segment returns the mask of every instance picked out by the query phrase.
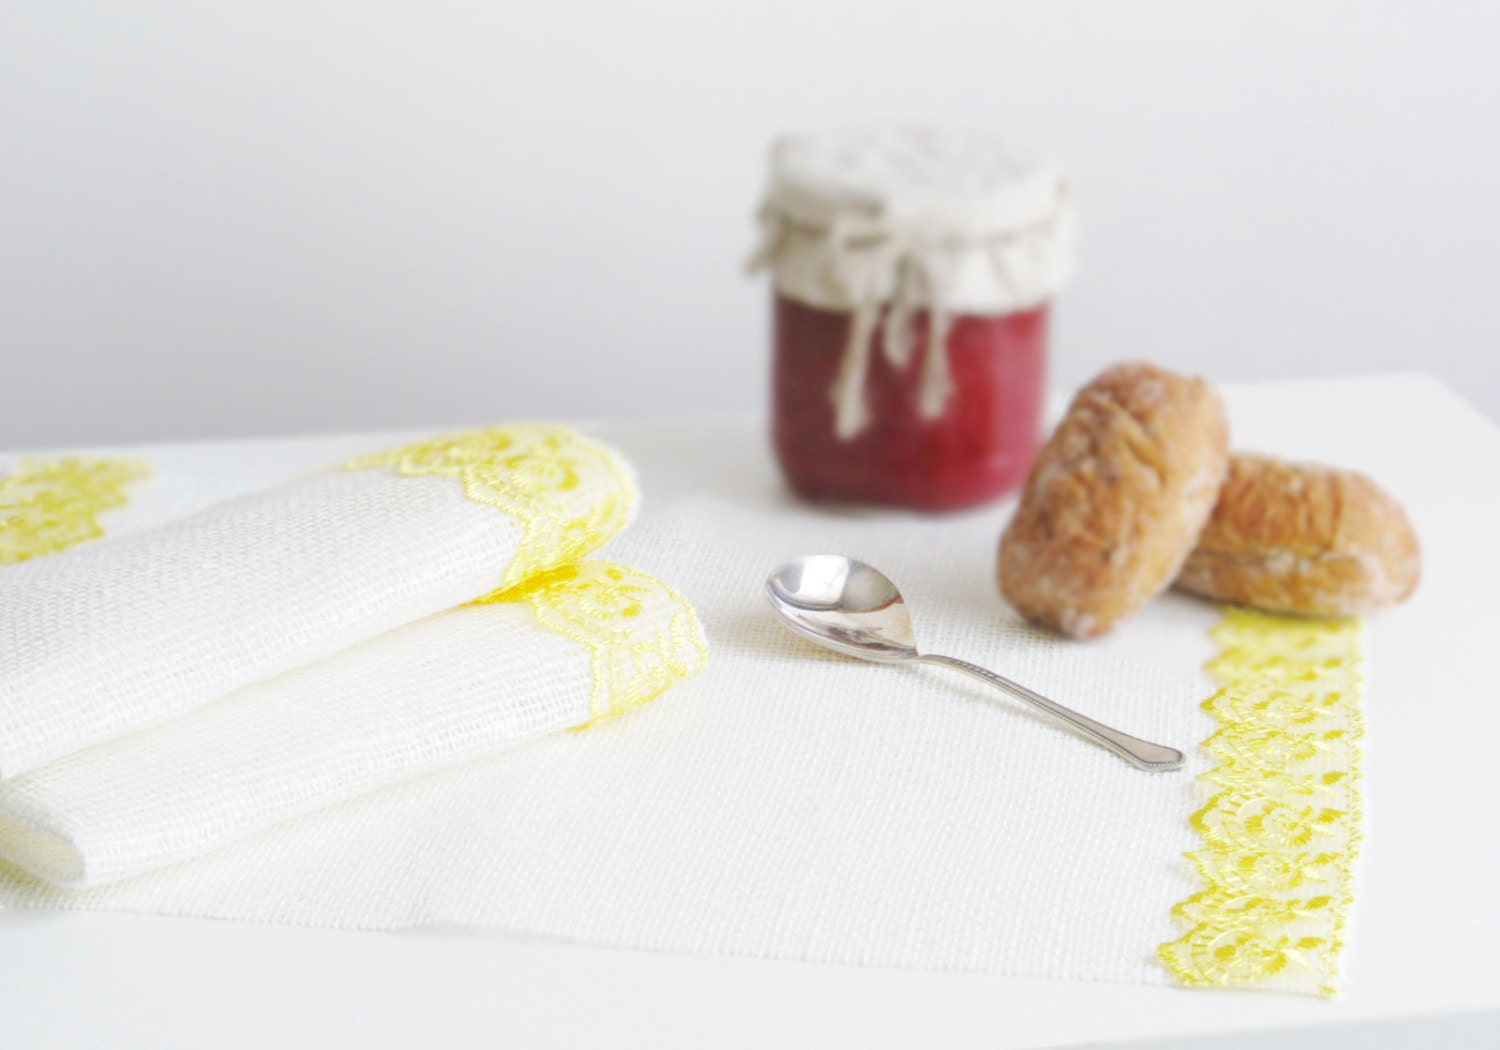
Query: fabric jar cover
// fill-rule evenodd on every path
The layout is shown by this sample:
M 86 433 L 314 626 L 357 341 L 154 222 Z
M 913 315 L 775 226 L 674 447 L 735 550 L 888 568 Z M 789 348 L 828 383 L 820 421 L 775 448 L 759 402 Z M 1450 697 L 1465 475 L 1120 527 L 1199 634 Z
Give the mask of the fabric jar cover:
M 451 435 L 359 460 L 213 506 L 161 527 L 10 565 L 0 575 L 0 775 L 6 779 L 83 748 L 177 716 L 251 684 L 317 661 L 378 635 L 585 556 L 619 532 L 634 513 L 636 488 L 628 466 L 615 452 L 566 428 L 527 423 Z
M 911 353 L 907 320 L 921 309 L 930 313 L 932 345 L 945 345 L 953 316 L 963 314 L 996 316 L 1029 309 L 1051 298 L 1073 274 L 1076 221 L 1065 173 L 1053 159 L 980 133 L 924 127 L 895 127 L 783 136 L 772 145 L 768 185 L 761 211 L 762 240 L 749 265 L 768 268 L 780 294 L 810 306 L 854 315 L 838 378 L 832 391 L 838 435 L 850 439 L 869 422 L 862 395 L 872 336 L 883 309 L 891 312 L 883 334 L 884 354 L 895 367 L 903 366 Z M 946 354 L 933 354 L 923 368 L 918 402 L 926 419 L 940 417 L 952 388 Z

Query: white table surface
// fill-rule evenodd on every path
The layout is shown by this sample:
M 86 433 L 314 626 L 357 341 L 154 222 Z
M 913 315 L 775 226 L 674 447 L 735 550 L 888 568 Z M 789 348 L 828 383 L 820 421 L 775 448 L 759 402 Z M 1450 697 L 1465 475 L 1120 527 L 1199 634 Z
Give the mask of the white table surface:
M 1314 1031 L 1320 1046 L 1330 1046 L 1341 1025 L 1411 1016 L 1402 1004 L 1376 1002 L 1355 992 L 1336 1002 L 1257 994 L 1188 992 L 1175 989 L 683 956 L 550 943 L 495 934 L 359 933 L 127 915 L 0 912 L 0 1045 L 16 1049 L 79 1047 L 131 1050 L 361 1047 L 373 1050 L 419 1046 L 609 1047 L 666 1050 L 712 1047 L 783 1048 L 1050 1047 L 1223 1032 Z M 1500 1013 L 1469 1019 L 1462 997 L 1453 998 L 1458 1025 L 1438 1005 L 1422 1024 L 1385 1028 L 1386 1038 L 1348 1038 L 1350 1047 L 1441 1045 L 1445 1050 L 1500 1045 Z
M 129 915 L 0 911 L 0 1047 L 276 1047 L 466 1045 L 699 1047 L 706 1046 L 952 1046 L 1024 1047 L 1443 1018 L 1490 1012 L 1490 1016 L 1446 1030 L 1442 1045 L 1490 1045 L 1500 1034 L 1500 972 L 1488 952 L 1500 938 L 1500 907 L 1492 891 L 1500 872 L 1500 849 L 1484 830 L 1491 801 L 1500 796 L 1500 767 L 1482 760 L 1500 725 L 1484 666 L 1492 621 L 1476 598 L 1468 615 L 1375 618 L 1371 626 L 1371 651 L 1418 650 L 1472 663 L 1471 689 L 1436 688 L 1411 659 L 1382 666 L 1381 691 L 1432 717 L 1402 717 L 1400 739 L 1379 732 L 1396 719 L 1382 715 L 1367 746 L 1369 807 L 1377 822 L 1362 864 L 1350 989 L 1328 1002 L 1282 995 L 1192 992 L 1166 988 L 680 956 L 591 947 L 496 933 L 426 931 L 374 934 Z M 1435 483 L 1463 479 L 1476 466 L 1500 464 L 1500 433 L 1452 393 L 1430 381 L 1415 383 L 1405 427 L 1440 415 L 1463 445 L 1455 464 L 1434 464 Z M 1494 593 L 1500 585 L 1500 560 L 1493 556 L 1458 573 L 1430 545 L 1427 594 Z M 1500 501 L 1478 475 L 1472 496 L 1457 495 L 1473 512 L 1458 527 L 1500 536 Z M 677 440 L 692 422 L 630 424 L 609 432 L 622 445 Z M 1416 1045 L 1436 1028 L 1388 1028 L 1389 1040 L 1345 1045 Z M 1447 797 L 1452 804 L 1439 813 L 1423 802 Z M 1250 387 L 1236 396 L 1265 397 L 1271 389 Z

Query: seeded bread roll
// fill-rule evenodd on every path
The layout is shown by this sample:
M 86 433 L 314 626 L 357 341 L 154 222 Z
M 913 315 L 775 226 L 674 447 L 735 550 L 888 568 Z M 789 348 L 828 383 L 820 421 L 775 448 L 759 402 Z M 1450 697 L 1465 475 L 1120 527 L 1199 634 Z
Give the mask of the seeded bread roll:
M 1355 615 L 1404 601 L 1415 589 L 1421 574 L 1420 544 L 1401 504 L 1365 474 L 1317 465 L 1287 462 L 1260 455 L 1239 453 L 1232 456 L 1229 472 L 1212 515 L 1177 580 L 1178 587 L 1210 598 L 1279 612 L 1317 616 Z
M 1211 512 L 1227 467 L 1228 419 L 1219 393 L 1203 379 L 1183 377 L 1146 363 L 1125 363 L 1109 368 L 1078 393 L 1063 420 L 1038 457 L 1024 491 L 1020 507 L 1001 538 L 998 573 L 1001 592 L 1027 618 L 1079 639 L 1102 635 L 1172 583 Z

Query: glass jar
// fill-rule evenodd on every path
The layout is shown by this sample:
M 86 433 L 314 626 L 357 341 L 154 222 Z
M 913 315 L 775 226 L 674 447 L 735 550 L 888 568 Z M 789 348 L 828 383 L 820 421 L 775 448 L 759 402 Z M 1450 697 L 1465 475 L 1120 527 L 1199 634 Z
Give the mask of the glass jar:
M 772 148 L 771 183 L 763 213 L 767 237 L 755 261 L 770 268 L 774 277 L 773 443 L 784 474 L 795 491 L 808 498 L 900 506 L 936 512 L 985 503 L 1020 486 L 1038 450 L 1041 436 L 1050 299 L 1071 272 L 1073 225 L 1065 178 L 1052 162 L 981 135 L 920 129 L 894 129 L 784 138 Z

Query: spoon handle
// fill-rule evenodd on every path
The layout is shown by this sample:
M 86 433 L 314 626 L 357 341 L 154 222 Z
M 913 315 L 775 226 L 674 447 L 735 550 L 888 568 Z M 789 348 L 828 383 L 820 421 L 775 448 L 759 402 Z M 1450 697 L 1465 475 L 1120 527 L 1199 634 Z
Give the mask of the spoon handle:
M 920 662 L 944 666 L 963 672 L 988 683 L 1016 698 L 1061 720 L 1089 739 L 1112 752 L 1139 769 L 1155 772 L 1177 770 L 1185 759 L 1179 750 L 1139 739 L 1097 722 L 1050 700 L 1021 685 L 981 667 L 955 658 L 938 655 L 921 655 L 915 658 Z

